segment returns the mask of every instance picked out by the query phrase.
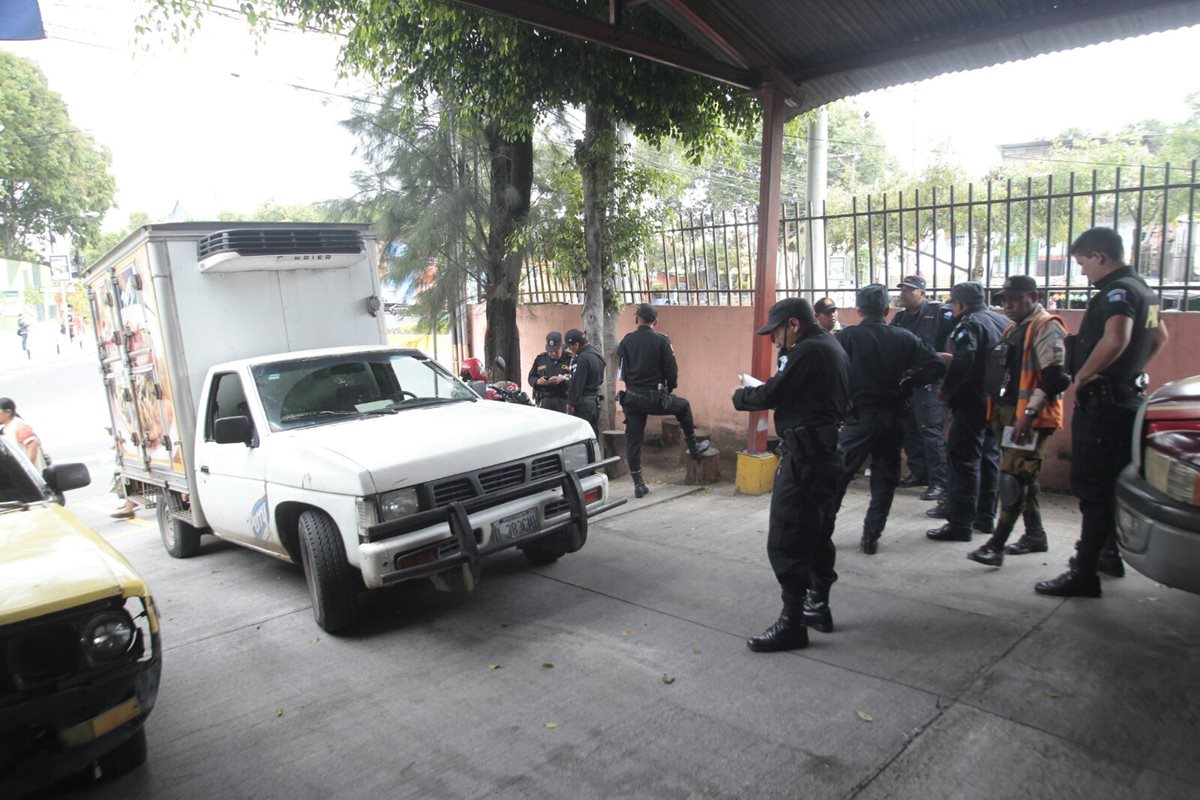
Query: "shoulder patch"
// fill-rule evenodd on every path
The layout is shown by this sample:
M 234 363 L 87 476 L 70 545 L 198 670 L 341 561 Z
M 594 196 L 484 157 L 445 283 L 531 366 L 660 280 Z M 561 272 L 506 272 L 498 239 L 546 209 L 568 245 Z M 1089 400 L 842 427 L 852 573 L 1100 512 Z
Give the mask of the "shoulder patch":
M 943 318 L 949 320 L 953 318 L 953 309 L 945 309 L 942 313 Z
M 955 343 L 962 343 L 970 338 L 970 331 L 964 326 L 960 326 L 953 333 L 952 338 Z
M 1116 303 L 1127 302 L 1128 296 L 1126 289 L 1121 288 L 1110 289 L 1106 296 L 1106 300 L 1111 303 Z

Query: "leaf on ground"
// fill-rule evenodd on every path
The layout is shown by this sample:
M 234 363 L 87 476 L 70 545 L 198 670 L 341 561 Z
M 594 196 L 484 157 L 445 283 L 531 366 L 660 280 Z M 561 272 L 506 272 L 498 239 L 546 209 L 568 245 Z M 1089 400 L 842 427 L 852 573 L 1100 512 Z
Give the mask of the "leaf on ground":
M 555 664 L 547 662 L 542 664 L 542 668 L 546 670 L 553 669 Z
M 1158 598 L 1154 596 L 1149 596 L 1146 598 L 1147 602 L 1154 603 L 1158 602 Z
M 1058 699 L 1061 695 L 1051 690 L 1045 690 L 1044 692 L 1045 696 L 1052 699 Z
M 873 717 L 865 712 L 860 710 L 855 712 L 859 719 L 865 722 L 873 722 Z
M 548 722 L 544 723 L 544 728 L 551 730 L 557 729 L 559 725 L 555 722 Z
M 627 636 L 631 635 L 631 630 L 627 628 L 621 631 L 621 635 L 623 636 Z
M 508 628 L 511 626 L 507 623 L 501 623 L 500 626 L 502 628 Z
M 664 674 L 662 678 L 663 683 L 669 685 L 675 683 L 675 678 L 672 676 Z
M 281 707 L 277 709 L 276 714 L 277 718 L 280 717 L 284 716 L 284 709 Z
M 502 668 L 501 664 L 495 663 L 497 664 L 489 664 L 488 667 L 489 670 L 497 670 Z
M 319 642 L 320 641 L 320 637 L 316 637 L 311 640 L 311 644 L 312 642 L 314 644 Z
M 701 650 L 698 648 L 694 648 L 693 647 L 692 652 L 693 655 L 697 655 L 701 654 Z

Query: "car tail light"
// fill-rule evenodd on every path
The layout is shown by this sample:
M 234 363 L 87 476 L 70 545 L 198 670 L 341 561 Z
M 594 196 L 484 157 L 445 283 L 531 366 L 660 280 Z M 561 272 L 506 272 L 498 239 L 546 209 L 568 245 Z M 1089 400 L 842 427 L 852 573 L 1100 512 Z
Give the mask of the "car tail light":
M 1155 423 L 1151 423 L 1144 458 L 1144 474 L 1149 484 L 1177 501 L 1200 507 L 1200 429 L 1183 429 L 1175 428 L 1154 432 Z

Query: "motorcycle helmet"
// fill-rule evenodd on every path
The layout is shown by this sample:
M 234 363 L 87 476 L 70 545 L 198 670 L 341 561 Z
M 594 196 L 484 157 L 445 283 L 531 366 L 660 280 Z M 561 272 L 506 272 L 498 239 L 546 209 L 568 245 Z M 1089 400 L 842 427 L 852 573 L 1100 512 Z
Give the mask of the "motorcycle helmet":
M 465 381 L 469 381 L 473 380 L 486 382 L 487 378 L 482 366 L 481 360 L 475 357 L 471 357 L 463 360 L 460 371 L 460 377 Z

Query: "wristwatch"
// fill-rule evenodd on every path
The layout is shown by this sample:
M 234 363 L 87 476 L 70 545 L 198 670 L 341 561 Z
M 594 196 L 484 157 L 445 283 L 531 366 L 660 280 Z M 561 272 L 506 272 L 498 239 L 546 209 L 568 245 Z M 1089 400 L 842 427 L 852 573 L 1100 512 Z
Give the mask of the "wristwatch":
M 1024 415 L 1027 417 L 1035 417 L 1039 414 L 1038 410 L 1033 408 L 1027 407 L 1024 411 Z

